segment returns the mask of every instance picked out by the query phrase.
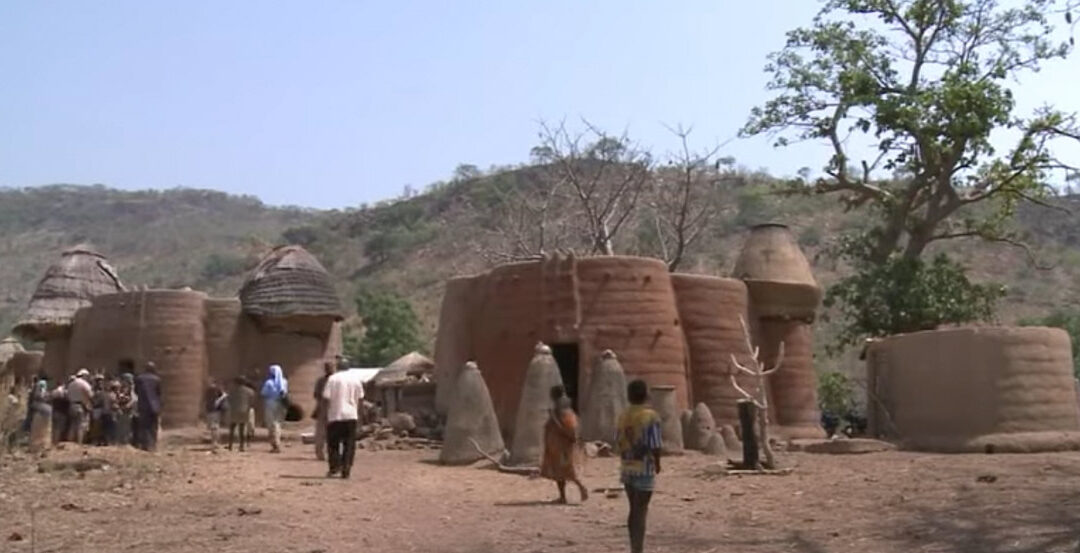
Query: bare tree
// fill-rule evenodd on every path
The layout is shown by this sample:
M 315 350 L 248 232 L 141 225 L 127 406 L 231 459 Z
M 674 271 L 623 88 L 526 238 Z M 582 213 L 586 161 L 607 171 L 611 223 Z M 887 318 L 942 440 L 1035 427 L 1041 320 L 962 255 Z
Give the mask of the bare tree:
M 736 372 L 732 371 L 729 376 L 733 387 L 757 408 L 758 444 L 765 457 L 765 468 L 770 469 L 776 468 L 775 455 L 770 444 L 768 429 L 769 425 L 767 383 L 767 377 L 777 372 L 781 367 L 784 358 L 785 350 L 784 342 L 780 343 L 775 363 L 772 368 L 766 369 L 764 365 L 760 360 L 760 348 L 753 345 L 750 333 L 744 318 L 740 315 L 740 320 L 748 349 L 751 353 L 750 368 L 740 364 L 735 355 L 731 356 L 732 365 L 739 371 L 755 378 L 756 390 L 752 393 L 746 390 L 739 385 L 736 378 Z
M 495 185 L 493 189 L 498 198 L 493 227 L 490 233 L 493 243 L 479 252 L 490 263 L 500 263 L 539 259 L 555 251 L 573 248 L 576 244 L 566 209 L 574 204 L 568 196 L 566 186 L 559 182 L 552 183 L 514 182 L 503 186 Z
M 725 177 L 720 166 L 729 166 L 732 162 L 731 158 L 719 157 L 720 145 L 705 151 L 692 151 L 688 138 L 693 129 L 680 126 L 671 130 L 680 140 L 680 150 L 670 156 L 667 166 L 656 171 L 655 181 L 649 193 L 648 206 L 657 237 L 659 254 L 667 263 L 670 271 L 675 271 L 685 259 L 689 249 L 710 226 L 721 210 L 717 197 L 718 189 Z
M 540 144 L 532 150 L 534 161 L 538 163 L 551 188 L 564 189 L 578 201 L 580 224 L 588 240 L 589 253 L 611 255 L 615 253 L 615 238 L 637 212 L 638 204 L 652 177 L 652 156 L 632 142 L 626 134 L 614 136 L 598 129 L 587 121 L 583 121 L 586 130 L 570 132 L 564 122 L 555 127 L 541 122 Z

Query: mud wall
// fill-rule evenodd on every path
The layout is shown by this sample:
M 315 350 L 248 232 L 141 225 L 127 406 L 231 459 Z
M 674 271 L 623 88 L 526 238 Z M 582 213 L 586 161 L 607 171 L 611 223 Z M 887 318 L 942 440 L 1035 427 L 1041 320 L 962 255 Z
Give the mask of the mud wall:
M 244 361 L 245 344 L 252 341 L 257 331 L 251 319 L 242 313 L 240 300 L 236 298 L 211 298 L 206 301 L 205 310 L 205 334 L 208 362 L 208 376 L 221 383 L 227 383 L 245 371 Z
M 315 404 L 313 395 L 315 383 L 323 373 L 324 362 L 333 361 L 335 355 L 341 354 L 341 333 L 339 324 L 334 323 L 329 333 L 321 336 L 291 332 L 267 332 L 251 333 L 249 338 L 245 339 L 244 373 L 258 391 L 267 376 L 268 367 L 272 364 L 281 365 L 288 381 L 290 400 L 298 405 L 303 409 L 305 420 L 313 411 Z M 261 401 L 256 410 L 261 415 Z
M 44 343 L 44 353 L 42 361 L 42 369 L 51 380 L 59 380 L 65 378 L 71 371 L 68 366 L 68 360 L 71 338 L 71 334 L 61 334 L 48 338 Z
M 201 411 L 201 401 L 207 373 L 207 354 L 203 321 L 206 295 L 199 292 L 172 290 L 150 290 L 103 295 L 93 298 L 91 305 L 77 313 L 68 367 L 83 367 L 96 371 L 114 372 L 122 359 L 132 359 L 139 369 L 148 361 L 154 362 L 162 382 L 162 426 L 169 427 L 197 424 Z
M 688 345 L 691 376 L 692 404 L 705 403 L 719 425 L 738 425 L 737 402 L 742 396 L 731 384 L 729 375 L 734 373 L 744 390 L 754 386 L 753 378 L 738 371 L 731 364 L 732 354 L 747 366 L 749 355 L 745 335 L 739 317 L 750 324 L 748 291 L 745 284 L 739 280 L 698 275 L 674 274 L 672 280 L 677 298 L 680 317 Z
M 3 366 L 6 370 L 11 372 L 14 376 L 17 382 L 21 384 L 30 382 L 42 368 L 43 352 L 33 351 L 21 351 L 13 354 Z
M 775 365 L 780 344 L 784 344 L 784 354 L 779 371 L 768 377 L 770 405 L 774 422 L 778 425 L 778 433 L 790 439 L 825 437 L 820 422 L 820 413 L 817 400 L 817 379 L 813 364 L 812 329 L 810 324 L 796 320 L 764 318 L 759 320 L 758 329 L 762 361 L 768 369 Z
M 447 415 L 458 371 L 471 356 L 471 338 L 474 279 L 466 277 L 452 279 L 446 282 L 435 343 L 435 379 L 439 384 L 436 390 L 435 405 L 439 414 Z
M 1073 383 L 1070 340 L 1067 334 L 1060 329 L 996 327 L 938 330 L 891 337 L 872 343 L 869 356 L 868 385 L 878 398 L 868 398 L 875 431 L 900 440 L 906 447 L 919 450 L 949 452 L 976 451 L 1021 452 L 1080 448 L 1080 418 L 1077 414 L 1077 399 Z

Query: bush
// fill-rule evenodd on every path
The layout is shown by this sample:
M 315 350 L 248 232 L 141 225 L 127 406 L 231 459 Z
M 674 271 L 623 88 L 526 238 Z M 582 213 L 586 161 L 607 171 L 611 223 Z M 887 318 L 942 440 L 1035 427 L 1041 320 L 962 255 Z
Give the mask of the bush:
M 246 258 L 237 255 L 214 253 L 209 256 L 204 264 L 202 271 L 202 279 L 206 281 L 210 281 L 242 274 L 247 269 L 247 262 Z
M 420 323 L 409 302 L 395 293 L 365 289 L 356 294 L 356 303 L 357 311 L 363 322 L 363 334 L 359 337 L 353 335 L 346 337 L 345 344 L 346 355 L 358 366 L 375 367 L 383 367 L 400 357 L 413 351 L 421 350 L 423 346 L 420 336 Z
M 844 374 L 833 370 L 820 375 L 818 383 L 818 394 L 819 406 L 822 412 L 841 417 L 853 410 L 855 405 L 853 388 L 849 378 Z

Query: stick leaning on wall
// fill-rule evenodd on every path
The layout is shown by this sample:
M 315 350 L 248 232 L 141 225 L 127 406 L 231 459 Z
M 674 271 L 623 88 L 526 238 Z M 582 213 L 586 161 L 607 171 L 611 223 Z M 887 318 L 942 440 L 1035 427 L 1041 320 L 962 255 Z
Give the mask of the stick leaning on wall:
M 764 454 L 765 460 L 764 468 L 773 470 L 776 466 L 775 455 L 769 441 L 768 427 L 769 423 L 768 410 L 767 377 L 775 373 L 781 368 L 785 353 L 785 344 L 780 342 L 775 364 L 767 370 L 760 360 L 760 348 L 754 345 L 745 319 L 740 315 L 739 319 L 743 330 L 747 346 L 751 359 L 750 367 L 746 367 L 739 362 L 734 354 L 731 355 L 732 366 L 740 372 L 753 376 L 757 386 L 757 396 L 742 388 L 738 383 L 736 378 L 737 372 L 731 371 L 729 375 L 732 386 L 747 400 L 753 403 L 757 410 L 757 421 L 759 441 L 759 446 Z

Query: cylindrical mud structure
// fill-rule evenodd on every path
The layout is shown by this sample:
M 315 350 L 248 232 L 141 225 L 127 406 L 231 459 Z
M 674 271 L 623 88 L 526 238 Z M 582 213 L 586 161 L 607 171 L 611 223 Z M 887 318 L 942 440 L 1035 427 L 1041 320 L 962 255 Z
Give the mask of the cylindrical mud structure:
M 161 379 L 162 393 L 161 421 L 164 428 L 197 424 L 202 410 L 202 397 L 207 374 L 207 356 L 203 323 L 206 293 L 181 290 L 148 290 L 96 296 L 84 319 L 78 320 L 71 350 L 71 365 L 97 370 L 114 371 L 121 360 L 130 359 L 140 369 L 148 362 L 153 362 Z
M 582 359 L 592 359 L 606 348 L 616 352 L 627 379 L 643 379 L 651 386 L 672 386 L 676 423 L 679 411 L 689 406 L 686 346 L 671 279 L 666 264 L 659 260 L 646 258 L 605 256 L 582 259 L 577 262 L 577 287 L 580 306 L 580 342 Z M 587 363 L 582 365 L 582 382 L 585 387 L 589 380 Z
M 812 330 L 810 325 L 802 321 L 769 318 L 760 320 L 759 327 L 761 360 L 767 369 L 775 366 L 780 344 L 785 348 L 780 370 L 768 377 L 768 385 L 771 411 L 770 415 L 777 426 L 778 433 L 789 439 L 811 439 L 824 437 L 824 431 L 821 427 L 817 395 L 817 378 L 813 365 Z
M 472 357 L 471 342 L 474 279 L 469 277 L 451 279 L 447 281 L 441 306 L 435 346 L 436 411 L 445 416 L 448 411 L 458 370 Z
M 45 340 L 44 345 L 44 352 L 42 362 L 42 369 L 51 380 L 59 380 L 65 378 L 70 372 L 68 364 L 68 359 L 71 340 L 71 334 L 65 333 L 61 334 L 53 335 Z
M 341 353 L 341 340 L 340 325 L 335 323 L 329 334 L 321 336 L 307 334 L 284 332 L 273 332 L 253 333 L 248 345 L 244 373 L 258 390 L 267 377 L 269 365 L 276 364 L 282 367 L 288 383 L 290 401 L 298 405 L 303 411 L 305 419 L 313 412 L 315 406 L 314 393 L 315 383 L 323 373 L 324 363 L 333 361 L 335 356 Z M 261 400 L 255 411 L 262 413 Z
M 809 262 L 799 247 L 797 241 L 786 225 L 778 224 L 763 224 L 752 228 L 736 263 L 733 276 L 746 282 L 753 304 L 753 310 L 756 316 L 765 317 L 797 318 L 812 321 L 822 297 L 822 292 L 813 275 Z
M 242 312 L 240 299 L 236 298 L 211 298 L 206 301 L 205 310 L 205 335 L 208 363 L 208 376 L 223 384 L 227 387 L 232 379 L 244 372 L 244 344 L 251 339 L 251 334 L 255 331 L 252 323 Z
M 511 436 L 525 379 L 525 375 L 536 343 L 546 338 L 541 335 L 542 315 L 542 301 L 539 263 L 519 263 L 497 267 L 476 281 L 474 309 L 476 314 L 470 335 L 472 351 L 489 390 L 494 409 L 505 436 Z
M 676 388 L 670 385 L 652 386 L 650 394 L 651 398 L 650 403 L 661 419 L 661 427 L 663 450 L 664 454 L 680 454 L 684 451 L 681 418 L 681 410 L 677 407 Z
M 899 440 L 905 448 L 941 452 L 1023 452 L 1080 449 L 1080 418 L 1077 414 L 1077 399 L 1074 386 L 1070 338 L 1063 330 L 1038 327 L 991 327 L 938 330 L 889 337 L 870 344 L 867 388 L 875 395 L 867 400 L 878 434 Z
M 692 396 L 694 403 L 704 403 L 713 415 L 718 425 L 738 425 L 737 402 L 743 397 L 731 384 L 730 375 L 734 374 L 741 387 L 748 389 L 755 385 L 753 378 L 735 369 L 731 362 L 733 355 L 746 367 L 750 359 L 743 323 L 750 329 L 749 299 L 746 285 L 741 280 L 698 275 L 674 274 L 672 280 L 677 297 L 680 317 L 689 349 Z

